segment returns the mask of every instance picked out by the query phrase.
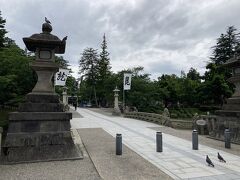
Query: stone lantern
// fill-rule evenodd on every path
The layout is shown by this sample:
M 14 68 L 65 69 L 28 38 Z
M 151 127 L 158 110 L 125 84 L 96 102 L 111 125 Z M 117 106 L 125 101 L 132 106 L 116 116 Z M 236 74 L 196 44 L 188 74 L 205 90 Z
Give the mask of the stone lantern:
M 63 89 L 63 94 L 62 92 L 63 100 L 63 104 L 65 105 L 69 104 L 68 103 L 67 90 L 68 88 L 64 86 Z
M 121 115 L 121 114 L 118 103 L 118 99 L 119 95 L 118 94 L 120 90 L 117 88 L 117 85 L 116 88 L 113 90 L 114 94 L 114 99 L 115 97 L 114 102 L 114 109 L 112 114 L 115 115 Z
M 34 34 L 30 37 L 22 38 L 28 50 L 35 53 L 35 60 L 29 65 L 36 71 L 38 78 L 37 82 L 31 93 L 26 95 L 26 101 L 19 106 L 19 111 L 10 113 L 9 116 L 9 126 L 7 135 L 4 146 L 7 152 L 3 158 L 6 162 L 38 161 L 66 159 L 70 159 L 79 158 L 79 153 L 72 140 L 70 129 L 70 120 L 72 117 L 72 113 L 68 112 L 64 112 L 64 105 L 60 101 L 59 96 L 54 91 L 52 80 L 53 75 L 58 71 L 59 67 L 55 62 L 55 54 L 63 54 L 65 51 L 66 37 L 61 40 L 56 36 L 51 34 L 52 28 L 51 23 L 47 20 L 42 26 L 42 33 Z
M 234 84 L 236 88 L 234 93 L 231 98 L 228 98 L 226 104 L 224 104 L 222 110 L 218 110 L 215 112 L 217 116 L 216 117 L 216 122 L 214 122 L 214 127 L 212 132 L 210 132 L 210 135 L 217 139 L 223 140 L 224 138 L 224 133 L 225 129 L 229 129 L 231 133 L 231 137 L 232 137 L 231 141 L 239 144 L 240 142 L 240 135 L 239 131 L 240 127 L 240 57 L 239 53 L 234 55 L 235 56 L 227 61 L 224 65 L 224 66 L 229 68 L 232 69 L 232 77 L 228 79 L 228 81 Z

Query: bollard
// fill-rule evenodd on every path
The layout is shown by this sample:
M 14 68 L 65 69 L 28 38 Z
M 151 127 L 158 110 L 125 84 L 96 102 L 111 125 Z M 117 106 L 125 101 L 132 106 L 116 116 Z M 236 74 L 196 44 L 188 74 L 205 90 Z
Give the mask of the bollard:
M 122 155 L 122 135 L 120 134 L 116 134 L 116 155 Z
M 157 132 L 156 135 L 156 151 L 158 152 L 162 152 L 163 151 L 162 144 L 162 132 Z
M 1 155 L 1 145 L 2 135 L 3 129 L 4 128 L 0 127 L 0 157 Z
M 225 148 L 226 148 L 230 149 L 231 147 L 231 135 L 229 129 L 225 129 L 224 133 L 225 143 Z
M 194 129 L 192 132 L 192 149 L 194 150 L 198 150 L 198 131 Z

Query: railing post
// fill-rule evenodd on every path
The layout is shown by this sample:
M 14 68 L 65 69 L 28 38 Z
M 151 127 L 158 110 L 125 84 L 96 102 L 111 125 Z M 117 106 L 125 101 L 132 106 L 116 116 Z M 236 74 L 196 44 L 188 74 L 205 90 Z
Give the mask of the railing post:
M 225 143 L 225 148 L 226 148 L 230 149 L 231 147 L 231 135 L 229 129 L 225 129 L 224 133 Z
M 162 144 L 162 132 L 157 132 L 156 135 L 156 151 L 158 152 L 162 152 L 163 151 Z
M 194 129 L 192 132 L 192 149 L 194 150 L 198 150 L 198 131 Z
M 116 155 L 122 155 L 122 135 L 120 134 L 116 134 Z

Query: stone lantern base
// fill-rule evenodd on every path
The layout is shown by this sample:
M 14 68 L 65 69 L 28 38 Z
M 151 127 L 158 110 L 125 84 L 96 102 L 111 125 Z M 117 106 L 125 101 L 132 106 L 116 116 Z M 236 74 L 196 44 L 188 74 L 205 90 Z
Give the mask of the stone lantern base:
M 112 115 L 117 116 L 121 116 L 121 112 L 119 108 L 114 108 L 112 114 Z
M 78 149 L 73 142 L 70 129 L 70 120 L 72 117 L 72 113 L 68 112 L 63 112 L 63 104 L 60 103 L 58 94 L 48 93 L 31 93 L 26 96 L 26 102 L 20 105 L 18 112 L 13 112 L 9 114 L 9 126 L 7 136 L 4 145 L 2 159 L 2 163 L 6 164 L 11 163 L 42 161 L 57 160 L 73 159 L 77 159 L 82 158 L 82 154 Z
M 231 141 L 235 143 L 240 144 L 240 98 L 234 97 L 236 98 L 231 98 L 227 99 L 227 104 L 224 104 L 223 109 L 215 112 L 216 116 L 216 119 L 212 128 L 212 131 L 210 132 L 209 133 L 212 138 L 220 140 L 224 140 L 224 133 L 225 129 L 229 129 L 231 133 Z

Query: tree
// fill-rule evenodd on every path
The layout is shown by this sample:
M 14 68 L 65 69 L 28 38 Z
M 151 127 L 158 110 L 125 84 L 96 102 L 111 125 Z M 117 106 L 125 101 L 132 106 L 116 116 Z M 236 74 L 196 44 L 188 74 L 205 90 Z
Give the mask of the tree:
M 237 29 L 233 26 L 231 26 L 227 28 L 226 34 L 221 34 L 220 36 L 217 40 L 217 42 L 215 46 L 213 46 L 213 52 L 211 57 L 210 58 L 213 64 L 220 65 L 224 63 L 229 59 L 233 57 L 236 49 L 239 45 L 240 44 L 239 33 L 237 33 Z
M 0 48 L 4 47 L 4 42 L 5 42 L 4 38 L 5 40 L 5 34 L 8 32 L 4 29 L 5 27 L 6 20 L 1 17 L 1 10 L 0 13 Z
M 98 65 L 99 69 L 97 83 L 97 90 L 98 94 L 99 102 L 101 105 L 101 106 L 105 106 L 108 104 L 106 99 L 108 92 L 107 86 L 105 86 L 109 80 L 111 72 L 110 71 L 111 67 L 110 64 L 109 53 L 107 50 L 107 44 L 105 35 L 104 33 L 103 40 L 101 45 L 101 49 L 99 61 Z
M 1 58 L 0 65 L 0 95 L 0 104 L 5 105 L 3 104 L 7 104 L 16 105 L 24 96 L 24 95 L 30 92 L 36 83 L 37 77 L 34 71 L 30 68 L 29 64 L 32 60 L 32 57 L 27 57 L 22 49 L 20 49 L 17 45 L 13 44 L 7 47 L 3 47 L 0 52 L 0 60 Z
M 96 93 L 96 85 L 99 73 L 99 56 L 96 49 L 90 48 L 85 48 L 83 52 L 80 60 L 79 61 L 79 74 L 85 77 L 86 82 L 88 86 L 92 88 L 92 92 L 93 92 L 96 105 L 98 106 L 97 98 Z M 92 100 L 92 97 L 89 97 L 89 100 Z
M 231 70 L 222 65 L 231 58 L 233 58 L 236 51 L 237 47 L 239 47 L 240 43 L 239 33 L 237 33 L 237 29 L 233 26 L 231 26 L 227 28 L 226 34 L 221 34 L 217 41 L 216 45 L 213 48 L 212 56 L 210 58 L 211 62 L 208 63 L 206 67 L 209 70 L 205 72 L 205 73 L 204 77 L 205 81 L 200 89 L 205 92 L 207 91 L 208 93 L 204 95 L 205 103 L 211 102 L 216 104 L 220 104 L 224 103 L 222 102 L 224 98 L 230 97 L 233 91 L 234 85 L 226 81 L 230 76 L 231 78 Z M 208 88 L 211 87 L 216 87 L 220 88 L 216 97 L 216 89 L 214 88 Z
M 107 76 L 110 74 L 110 69 L 111 69 L 110 65 L 109 52 L 107 50 L 107 44 L 105 35 L 104 33 L 103 40 L 101 45 L 101 49 L 102 51 L 100 52 L 99 65 L 99 80 L 102 80 L 103 81 L 106 77 Z
M 197 71 L 197 70 L 191 67 L 188 73 L 187 74 L 187 78 L 193 80 L 200 81 L 200 75 Z

